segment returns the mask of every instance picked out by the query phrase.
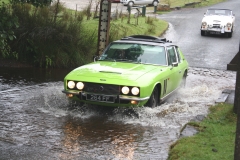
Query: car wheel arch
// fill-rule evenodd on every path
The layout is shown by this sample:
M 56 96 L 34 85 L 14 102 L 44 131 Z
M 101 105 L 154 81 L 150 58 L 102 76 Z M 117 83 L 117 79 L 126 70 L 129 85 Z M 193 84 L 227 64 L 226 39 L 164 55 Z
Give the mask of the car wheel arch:
M 128 6 L 132 7 L 134 4 L 134 2 L 133 1 L 129 1 L 128 4 Z
M 187 68 L 184 72 L 181 82 L 180 87 L 185 87 L 186 85 L 186 80 L 188 71 Z
M 152 90 L 151 94 L 148 101 L 147 100 L 146 106 L 153 108 L 159 105 L 160 103 L 161 88 L 161 84 L 159 83 L 158 83 L 155 85 L 154 86 Z M 155 92 L 154 94 L 155 90 L 157 91 L 157 99 L 155 100 L 157 100 L 156 104 L 157 102 L 156 106 L 152 106 L 152 103 L 154 102 L 151 102 L 153 97 L 151 96 L 154 96 Z
M 157 6 L 159 2 L 158 0 L 154 0 L 152 3 L 153 6 Z

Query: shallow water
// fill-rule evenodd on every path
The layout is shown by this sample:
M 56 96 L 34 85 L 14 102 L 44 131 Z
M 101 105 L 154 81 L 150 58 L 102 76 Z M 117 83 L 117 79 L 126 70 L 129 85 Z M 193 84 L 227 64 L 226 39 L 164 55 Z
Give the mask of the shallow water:
M 112 108 L 74 104 L 69 102 L 66 97 L 61 91 L 63 88 L 63 78 L 68 71 L 51 70 L 21 69 L 9 69 L 0 69 L 0 151 L 1 159 L 100 159 L 128 160 L 137 159 L 157 159 L 163 160 L 167 159 L 169 146 L 179 138 L 181 127 L 197 115 L 206 115 L 208 112 L 208 107 L 214 103 L 224 89 L 234 89 L 235 85 L 235 72 L 227 71 L 202 69 L 200 68 L 190 68 L 187 80 L 187 84 L 185 88 L 181 89 L 163 104 L 155 108 L 138 108 L 130 109 Z

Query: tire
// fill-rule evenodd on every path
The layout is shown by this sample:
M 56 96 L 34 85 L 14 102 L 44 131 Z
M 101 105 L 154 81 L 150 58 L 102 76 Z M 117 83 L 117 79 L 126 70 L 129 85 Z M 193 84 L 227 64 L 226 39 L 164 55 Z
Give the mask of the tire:
M 131 0 L 128 4 L 128 6 L 132 7 L 134 4 Z
M 227 38 L 231 38 L 232 36 L 232 32 L 228 32 L 226 33 L 225 34 L 226 39 Z
M 186 84 L 187 72 L 185 72 L 182 79 L 180 86 L 181 88 L 185 88 Z
M 205 34 L 205 32 L 201 30 L 201 36 L 204 36 Z
M 152 5 L 154 6 L 158 6 L 158 1 L 153 1 Z
M 233 31 L 232 31 L 228 33 L 228 38 L 231 38 L 232 36 Z
M 158 104 L 159 100 L 159 95 L 157 87 L 155 87 L 147 103 L 146 102 L 146 106 L 152 108 L 157 107 L 159 103 Z

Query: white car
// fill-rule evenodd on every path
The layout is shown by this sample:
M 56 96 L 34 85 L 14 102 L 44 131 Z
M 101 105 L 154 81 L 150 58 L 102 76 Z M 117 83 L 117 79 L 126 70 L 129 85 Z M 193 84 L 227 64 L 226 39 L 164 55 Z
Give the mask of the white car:
M 157 6 L 159 2 L 159 0 L 120 0 L 120 3 L 124 4 L 122 5 L 127 5 L 131 7 L 137 5 L 148 5 Z
M 235 16 L 230 9 L 223 9 L 209 8 L 205 14 L 204 12 L 204 16 L 202 20 L 201 29 L 201 35 L 203 36 L 209 34 L 214 34 L 225 35 L 230 38 L 232 37 L 234 25 L 235 20 Z

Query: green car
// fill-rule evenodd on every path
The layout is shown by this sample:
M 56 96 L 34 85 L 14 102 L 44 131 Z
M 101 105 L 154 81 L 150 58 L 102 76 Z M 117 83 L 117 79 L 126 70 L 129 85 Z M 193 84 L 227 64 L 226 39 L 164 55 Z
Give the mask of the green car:
M 70 72 L 64 79 L 64 89 L 62 92 L 66 94 L 70 99 L 90 104 L 115 107 L 137 107 L 141 106 L 156 107 L 177 89 L 185 83 L 188 69 L 188 63 L 184 57 L 178 46 L 163 38 L 141 35 L 132 35 L 134 36 L 125 37 L 109 44 L 100 56 L 94 58 L 94 62 L 79 67 Z

